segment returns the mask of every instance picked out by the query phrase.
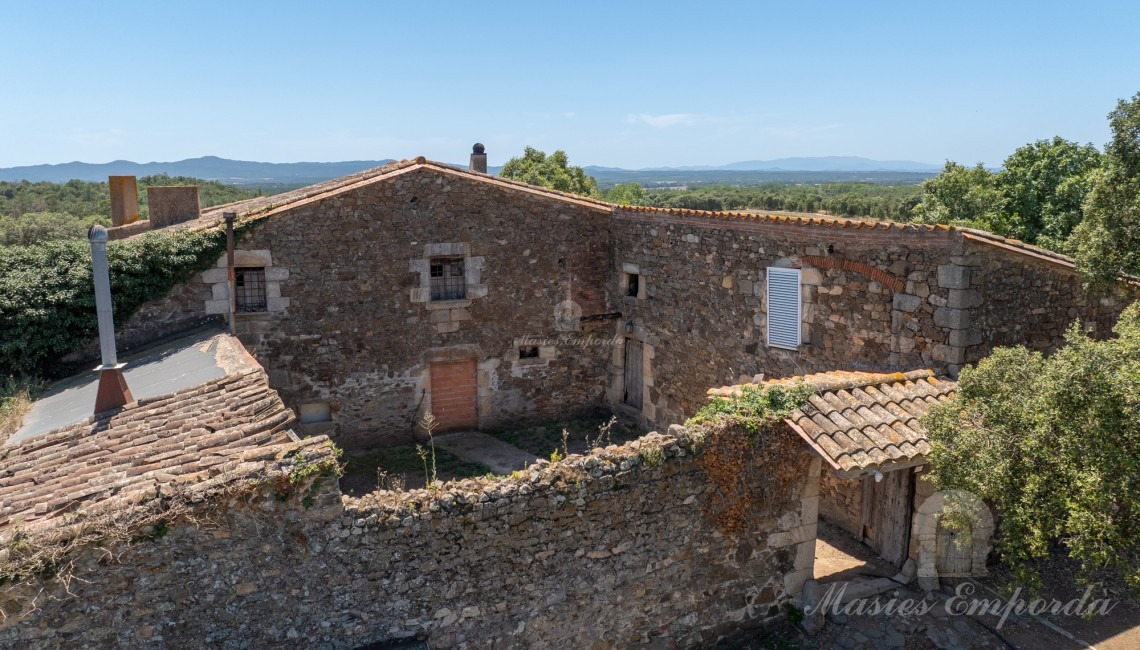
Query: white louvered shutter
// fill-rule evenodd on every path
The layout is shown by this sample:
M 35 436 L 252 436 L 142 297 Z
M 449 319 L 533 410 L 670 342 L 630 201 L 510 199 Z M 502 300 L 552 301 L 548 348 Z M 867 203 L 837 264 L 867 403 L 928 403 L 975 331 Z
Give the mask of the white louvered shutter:
M 801 344 L 801 286 L 799 269 L 777 268 L 767 268 L 767 324 L 768 346 L 795 349 Z

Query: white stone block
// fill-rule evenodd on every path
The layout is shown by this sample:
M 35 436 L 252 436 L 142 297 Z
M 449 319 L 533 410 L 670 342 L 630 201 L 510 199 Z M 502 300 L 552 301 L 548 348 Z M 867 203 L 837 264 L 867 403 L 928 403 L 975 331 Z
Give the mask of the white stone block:
M 228 299 L 222 300 L 213 299 L 215 300 L 205 300 L 206 314 L 228 314 L 230 306 Z
M 228 274 L 227 270 L 224 266 L 219 268 L 217 267 L 209 269 L 201 273 L 202 281 L 209 284 L 220 283 L 227 283 L 228 279 Z
M 801 520 L 804 524 L 810 524 L 818 521 L 819 502 L 819 496 L 806 497 L 801 499 L 801 512 L 800 516 Z
M 793 596 L 797 595 L 801 592 L 806 581 L 813 577 L 813 570 L 797 570 L 784 575 L 784 584 L 785 592 Z
M 622 263 L 622 271 L 625 273 L 636 274 L 640 274 L 640 269 L 638 264 L 630 263 Z
M 814 567 L 815 551 L 816 545 L 815 539 L 810 541 L 803 542 L 796 545 L 796 554 L 794 563 L 794 567 L 797 571 L 804 570 L 812 570 Z
M 267 311 L 272 312 L 278 312 L 286 310 L 289 307 L 290 299 L 286 297 L 281 297 L 271 298 L 267 297 Z
M 410 300 L 414 303 L 423 303 L 430 302 L 430 287 L 426 287 L 422 288 L 412 288 L 410 291 Z
M 212 297 L 214 301 L 224 300 L 228 303 L 229 294 L 227 285 L 224 283 L 218 283 L 211 286 L 212 293 Z
M 411 259 L 409 262 L 409 272 L 422 273 L 430 272 L 430 263 L 428 259 Z

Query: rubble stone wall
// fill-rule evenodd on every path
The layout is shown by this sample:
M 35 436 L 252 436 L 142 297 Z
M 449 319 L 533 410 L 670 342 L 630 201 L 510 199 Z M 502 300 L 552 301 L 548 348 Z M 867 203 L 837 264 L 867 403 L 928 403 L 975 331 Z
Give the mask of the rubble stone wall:
M 995 246 L 966 240 L 959 231 L 825 225 L 636 212 L 618 209 L 615 214 L 609 291 L 623 313 L 616 334 L 632 331 L 652 349 L 652 380 L 642 414 L 652 428 L 682 421 L 704 404 L 708 388 L 749 381 L 757 376 L 777 378 L 841 369 L 898 370 L 939 367 L 953 376 L 967 363 L 975 362 L 997 345 L 1025 344 L 1038 350 L 1054 350 L 1070 323 L 1079 319 L 1100 332 L 1107 332 L 1127 302 L 1123 297 L 1084 293 L 1076 271 Z M 768 267 L 801 268 L 802 343 L 796 351 L 767 346 L 765 274 Z M 643 296 L 623 297 L 623 268 L 638 269 Z M 611 359 L 610 395 L 621 395 L 620 354 Z
M 345 648 L 409 637 L 425 638 L 432 647 L 611 648 L 654 642 L 684 647 L 712 646 L 716 639 L 783 617 L 783 606 L 813 571 L 819 463 L 806 452 L 793 459 L 801 479 L 773 502 L 769 515 L 750 518 L 751 528 L 735 539 L 723 537 L 707 514 L 713 487 L 685 444 L 672 432 L 552 464 L 540 463 L 512 479 L 471 479 L 438 489 L 343 498 L 330 480 L 305 500 L 276 498 L 271 490 L 260 497 L 229 504 L 198 525 L 174 524 L 162 535 L 108 553 L 98 548 L 76 559 L 69 591 L 51 579 L 0 586 L 0 646 L 25 648 L 92 647 L 246 648 L 291 646 Z M 745 476 L 760 477 L 760 467 Z

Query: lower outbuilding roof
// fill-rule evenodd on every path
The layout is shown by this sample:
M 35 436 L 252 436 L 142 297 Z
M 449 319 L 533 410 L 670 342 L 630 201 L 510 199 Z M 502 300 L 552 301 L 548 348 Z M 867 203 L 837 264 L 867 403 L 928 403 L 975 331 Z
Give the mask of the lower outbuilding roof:
M 927 433 L 918 420 L 935 405 L 949 401 L 955 395 L 957 383 L 931 370 L 927 369 L 905 372 L 835 371 L 768 381 L 763 385 L 789 385 L 804 381 L 817 391 L 804 405 L 792 412 L 785 422 L 800 436 L 841 476 L 851 477 L 923 464 L 930 449 Z M 729 396 L 739 390 L 739 386 L 709 390 L 710 396 Z

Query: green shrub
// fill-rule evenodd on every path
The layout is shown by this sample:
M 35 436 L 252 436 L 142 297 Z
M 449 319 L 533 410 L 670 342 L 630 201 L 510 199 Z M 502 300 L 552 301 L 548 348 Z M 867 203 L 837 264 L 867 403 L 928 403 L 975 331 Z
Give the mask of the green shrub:
M 98 336 L 89 244 L 85 241 L 56 241 L 27 246 L 0 247 L 0 329 L 4 334 L 0 341 L 0 375 L 56 377 L 72 369 L 61 366 L 60 358 L 83 347 Z M 182 230 L 150 233 L 128 240 L 108 243 L 108 251 L 115 323 L 122 325 L 146 302 L 163 297 L 177 284 L 210 267 L 225 251 L 225 233 L 220 230 Z
M 739 422 L 749 432 L 756 433 L 764 426 L 785 417 L 804 403 L 814 393 L 814 389 L 807 383 L 801 382 L 790 386 L 776 385 L 763 386 L 753 385 L 742 385 L 739 395 L 729 398 L 716 397 L 712 400 L 685 423 L 695 424 L 720 420 L 731 420 Z

